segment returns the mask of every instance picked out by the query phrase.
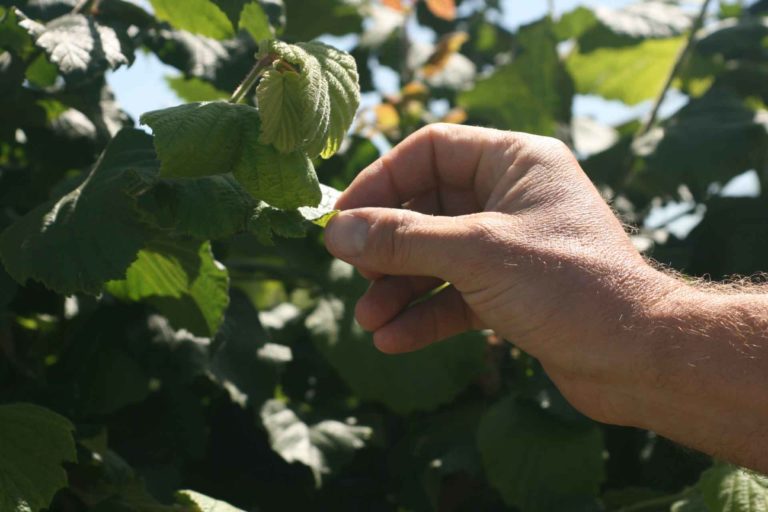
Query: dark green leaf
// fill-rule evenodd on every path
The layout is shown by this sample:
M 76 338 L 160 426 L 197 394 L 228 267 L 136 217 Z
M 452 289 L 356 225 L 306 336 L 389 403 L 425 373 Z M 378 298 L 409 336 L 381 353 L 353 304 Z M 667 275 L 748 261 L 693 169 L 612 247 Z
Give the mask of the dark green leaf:
M 602 439 L 599 430 L 594 426 L 578 426 L 568 423 L 563 423 L 530 406 L 518 403 L 513 396 L 501 401 L 486 413 L 479 427 L 477 439 L 486 473 L 490 482 L 501 494 L 507 504 L 515 506 L 526 512 L 558 510 L 558 504 L 597 496 L 604 476 Z
M 335 282 L 334 287 L 344 291 L 344 300 L 336 297 L 322 298 L 315 310 L 306 320 L 306 324 L 313 335 L 313 340 L 318 349 L 361 400 L 381 402 L 397 413 L 404 414 L 419 410 L 430 410 L 453 399 L 460 392 L 483 370 L 484 336 L 477 334 L 470 334 L 437 343 L 424 350 L 396 356 L 386 355 L 378 351 L 373 345 L 370 335 L 364 332 L 354 319 L 354 304 L 366 289 L 367 281 L 355 276 L 349 265 L 336 261 L 332 269 L 332 278 Z
M 173 180 L 162 180 L 142 193 L 137 199 L 137 204 L 144 214 L 147 221 L 161 228 L 175 233 L 194 237 L 203 240 L 225 238 L 245 230 L 259 203 L 228 174 L 193 179 Z
M 310 41 L 323 34 L 342 35 L 350 33 L 360 33 L 362 26 L 362 18 L 359 12 L 359 6 L 348 3 L 343 0 L 314 0 L 310 2 L 303 0 L 285 0 L 285 8 L 288 21 L 285 33 L 286 39 L 294 41 Z
M 654 194 L 674 194 L 680 184 L 686 184 L 697 197 L 704 197 L 710 184 L 714 182 L 724 183 L 736 175 L 753 168 L 760 168 L 768 151 L 768 111 L 761 110 L 756 112 L 746 106 L 739 96 L 721 90 L 712 90 L 702 97 L 693 100 L 665 123 L 662 128 L 650 132 L 635 144 L 635 151 L 644 158 L 641 170 L 633 177 L 632 186 Z
M 48 508 L 55 493 L 67 484 L 67 476 L 61 464 L 65 462 L 72 462 L 76 460 L 75 444 L 71 434 L 73 427 L 68 420 L 46 409 L 30 404 L 0 405 L 0 437 L 3 441 L 0 445 L 0 510 L 11 512 L 36 512 Z
M 124 130 L 116 137 L 88 177 L 80 186 L 60 199 L 39 206 L 4 231 L 0 237 L 0 254 L 8 272 L 19 282 L 23 283 L 30 279 L 41 281 L 49 288 L 65 295 L 80 291 L 95 294 L 99 293 L 105 281 L 123 277 L 127 268 L 154 232 L 137 219 L 133 200 L 130 194 L 147 186 L 154 180 L 158 166 L 149 136 L 137 130 Z
M 278 382 L 278 373 L 282 365 L 289 362 L 291 358 L 291 349 L 287 346 L 270 343 L 269 338 L 261 324 L 258 313 L 247 297 L 241 291 L 233 290 L 222 328 L 217 338 L 211 362 L 211 371 L 230 393 L 235 401 L 241 399 L 257 406 L 273 396 Z M 281 353 L 286 357 L 280 358 L 274 357 L 274 353 Z
M 560 61 L 557 51 L 557 41 L 550 21 L 546 20 L 521 29 L 519 38 L 522 50 L 512 63 L 497 68 L 492 75 L 478 81 L 473 89 L 459 94 L 457 103 L 467 110 L 471 121 L 497 128 L 524 131 L 547 135 L 556 135 L 558 122 L 569 122 L 573 92 L 573 86 Z

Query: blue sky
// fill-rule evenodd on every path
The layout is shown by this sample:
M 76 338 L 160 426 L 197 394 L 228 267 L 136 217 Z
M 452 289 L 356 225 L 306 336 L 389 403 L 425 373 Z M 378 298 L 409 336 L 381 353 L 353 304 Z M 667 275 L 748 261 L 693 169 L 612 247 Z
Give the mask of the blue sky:
M 163 64 L 153 55 L 140 52 L 136 56 L 136 60 L 132 68 L 122 68 L 110 74 L 109 79 L 123 108 L 136 119 L 145 111 L 177 105 L 180 101 L 166 85 L 163 77 L 179 74 L 176 70 Z M 611 124 L 624 120 L 648 109 L 647 105 L 642 105 L 633 109 L 629 109 L 618 102 L 606 102 L 591 98 L 579 98 L 576 107 L 577 114 L 595 117 Z M 503 16 L 504 24 L 513 27 L 538 19 L 545 14 L 548 2 L 544 0 L 507 0 L 502 3 L 504 7 Z M 629 3 L 631 0 L 555 0 L 555 9 L 558 14 L 569 11 L 579 5 L 620 7 Z M 130 0 L 149 9 L 148 0 Z

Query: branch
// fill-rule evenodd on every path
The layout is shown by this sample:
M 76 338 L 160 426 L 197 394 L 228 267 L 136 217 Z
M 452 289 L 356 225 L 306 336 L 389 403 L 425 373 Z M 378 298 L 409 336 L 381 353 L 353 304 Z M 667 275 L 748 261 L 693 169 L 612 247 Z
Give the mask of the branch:
M 243 81 L 235 91 L 229 101 L 231 103 L 240 103 L 247 95 L 259 79 L 266 68 L 273 64 L 277 58 L 277 55 L 270 54 L 259 60 L 254 66 Z
M 649 118 L 638 133 L 637 136 L 645 135 L 654 125 L 658 117 L 659 111 L 673 82 L 684 63 L 688 55 L 696 42 L 696 35 L 703 25 L 711 0 L 705 0 L 702 5 L 701 9 L 695 20 L 685 44 L 678 54 L 675 62 L 667 77 L 664 85 L 654 104 Z

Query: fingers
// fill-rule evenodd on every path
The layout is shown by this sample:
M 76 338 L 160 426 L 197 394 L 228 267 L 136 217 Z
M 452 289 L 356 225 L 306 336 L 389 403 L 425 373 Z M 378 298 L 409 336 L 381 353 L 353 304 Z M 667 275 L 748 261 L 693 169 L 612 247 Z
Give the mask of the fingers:
M 339 213 L 326 227 L 325 242 L 328 250 L 337 257 L 369 273 L 378 273 L 388 275 L 437 277 L 450 282 L 466 276 L 480 260 L 477 253 L 477 247 L 473 245 L 473 224 L 466 221 L 466 217 L 446 217 L 430 216 L 404 210 L 367 208 Z
M 469 330 L 480 328 L 479 322 L 474 316 L 464 301 L 460 293 L 455 288 L 448 288 L 426 301 L 407 309 L 391 321 L 374 332 L 374 343 L 378 349 L 385 353 L 394 354 L 413 351 L 434 343 L 462 333 Z
M 493 179 L 485 179 L 504 172 L 510 164 L 510 147 L 514 146 L 516 138 L 513 134 L 490 129 L 442 124 L 435 124 L 420 130 L 397 146 L 389 153 L 372 164 L 359 175 L 335 204 L 341 210 L 365 207 L 399 207 L 407 202 L 433 191 L 458 197 L 462 209 L 472 212 L 482 210 L 481 206 L 493 190 Z M 450 205 L 454 201 L 443 201 Z
M 375 281 L 357 303 L 355 315 L 358 322 L 365 330 L 374 331 L 386 324 L 414 301 L 422 297 L 442 284 L 440 279 L 425 277 L 410 277 L 388 276 Z

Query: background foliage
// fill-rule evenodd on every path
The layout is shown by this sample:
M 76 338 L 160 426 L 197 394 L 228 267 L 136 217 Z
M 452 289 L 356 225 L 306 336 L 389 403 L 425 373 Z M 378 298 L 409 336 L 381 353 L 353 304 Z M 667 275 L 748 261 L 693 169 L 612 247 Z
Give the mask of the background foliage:
M 386 148 L 430 121 L 464 122 L 560 137 L 574 147 L 585 169 L 626 221 L 638 227 L 633 240 L 653 257 L 688 274 L 716 278 L 767 270 L 768 210 L 764 196 L 768 172 L 768 2 L 645 2 L 620 10 L 579 8 L 556 19 L 549 16 L 511 32 L 498 23 L 498 1 L 186 0 L 152 0 L 153 13 L 122 0 L 5 0 L 0 3 L 0 358 L 0 511 L 328 510 L 753 511 L 768 509 L 768 483 L 764 477 L 708 459 L 643 431 L 595 424 L 571 409 L 533 359 L 487 332 L 465 335 L 417 353 L 393 357 L 379 354 L 352 318 L 352 305 L 366 285 L 347 265 L 331 259 L 320 244 L 321 233 L 292 209 L 318 200 L 312 157 L 321 181 L 340 189 Z M 390 69 L 402 87 L 396 96 L 369 95 L 339 153 L 326 159 L 340 143 L 338 126 L 352 119 L 343 109 L 328 110 L 340 119 L 318 143 L 303 147 L 280 123 L 302 131 L 302 119 L 222 103 L 187 106 L 143 117 L 157 138 L 132 128 L 138 123 L 119 108 L 104 73 L 132 63 L 137 52 L 151 52 L 182 73 L 168 83 L 188 103 L 227 99 L 252 67 L 259 40 L 277 37 L 293 44 L 328 35 L 357 34 L 350 44 L 363 93 L 375 92 L 373 71 Z M 589 94 L 631 105 L 650 100 L 658 108 L 670 88 L 685 94 L 685 106 L 670 114 L 661 109 L 612 127 L 572 116 L 575 94 Z M 754 179 L 748 194 L 733 198 L 725 184 L 739 175 Z M 280 76 L 259 87 L 259 101 L 294 79 Z M 170 115 L 185 119 L 188 134 L 162 128 Z M 689 232 L 671 229 L 681 216 L 697 225 Z M 240 169 L 267 169 L 257 181 Z M 413 33 L 435 35 L 434 45 Z

